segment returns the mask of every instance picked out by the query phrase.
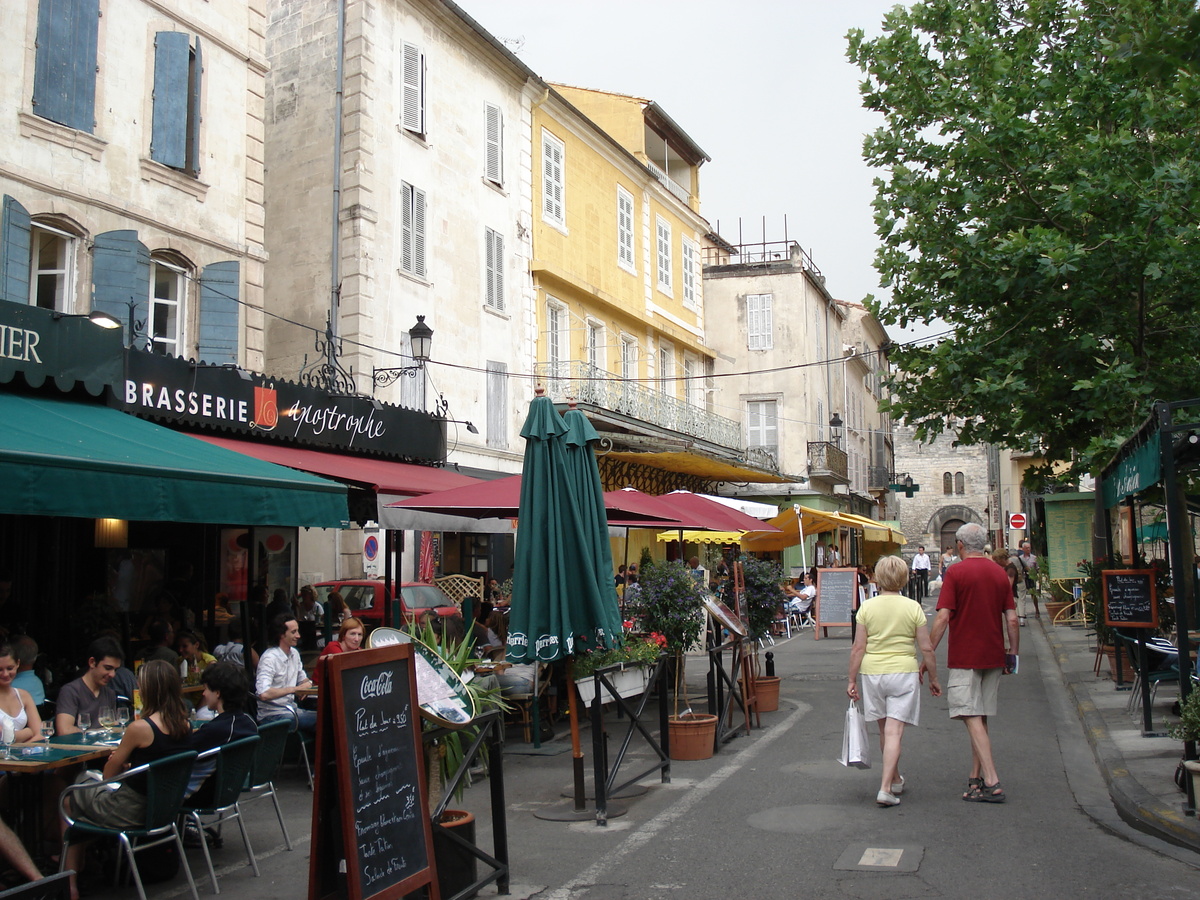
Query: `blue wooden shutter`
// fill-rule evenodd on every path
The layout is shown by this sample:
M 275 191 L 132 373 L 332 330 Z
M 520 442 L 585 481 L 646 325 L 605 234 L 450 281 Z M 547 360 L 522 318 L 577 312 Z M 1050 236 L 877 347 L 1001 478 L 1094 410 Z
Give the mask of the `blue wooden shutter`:
M 133 312 L 136 334 L 126 334 L 127 346 L 140 344 L 138 338 L 145 336 L 150 286 L 150 256 L 148 248 L 137 240 L 137 232 L 130 229 L 103 233 L 96 236 L 93 246 L 93 295 L 92 308 L 109 314 L 122 323 L 122 328 L 127 330 L 130 317 L 130 302 L 134 303 Z
M 199 310 L 199 339 L 198 356 L 200 360 L 212 364 L 237 365 L 239 346 L 239 318 L 238 301 L 240 281 L 239 261 L 215 262 L 204 267 L 200 275 Z
M 28 211 L 13 197 L 5 195 L 3 199 L 2 221 L 0 225 L 0 241 L 0 298 L 12 302 L 29 304 L 30 298 L 31 244 L 31 220 Z
M 200 171 L 201 90 L 203 67 L 200 39 L 196 37 L 190 64 L 190 94 L 187 121 L 188 154 L 185 169 L 194 176 L 198 176 Z
M 33 110 L 36 115 L 78 130 L 90 133 L 94 131 L 94 112 L 99 12 L 99 0 L 39 0 L 33 99 Z
M 187 160 L 189 91 L 188 86 L 189 60 L 190 51 L 188 34 L 179 32 L 158 32 L 155 38 L 155 50 L 151 145 L 149 154 L 153 160 L 175 169 L 184 169 Z

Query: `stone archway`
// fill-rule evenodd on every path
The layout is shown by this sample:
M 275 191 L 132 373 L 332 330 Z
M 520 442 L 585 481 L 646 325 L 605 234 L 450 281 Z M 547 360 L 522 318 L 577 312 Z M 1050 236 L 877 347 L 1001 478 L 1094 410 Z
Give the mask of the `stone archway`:
M 961 505 L 948 505 L 940 508 L 930 519 L 925 531 L 932 535 L 936 535 L 939 542 L 938 547 L 938 554 L 948 546 L 953 547 L 954 539 L 954 534 L 962 524 L 969 523 L 984 525 L 983 517 L 972 508 Z

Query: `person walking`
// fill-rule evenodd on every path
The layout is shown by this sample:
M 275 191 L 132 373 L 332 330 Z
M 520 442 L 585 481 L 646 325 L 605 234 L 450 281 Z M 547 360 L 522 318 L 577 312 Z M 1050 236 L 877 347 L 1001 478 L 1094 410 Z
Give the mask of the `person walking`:
M 914 578 L 914 599 L 921 603 L 928 594 L 929 576 L 931 568 L 931 561 L 923 545 L 919 545 L 918 550 L 912 561 L 912 570 Z
M 880 593 L 863 604 L 857 615 L 857 628 L 850 656 L 847 693 L 852 700 L 863 699 L 865 721 L 878 721 L 882 761 L 880 786 L 875 802 L 881 807 L 897 806 L 906 783 L 898 767 L 905 725 L 918 725 L 920 706 L 920 684 L 924 673 L 929 674 L 929 687 L 932 697 L 941 696 L 941 690 L 926 616 L 919 603 L 899 593 L 908 583 L 908 569 L 901 557 L 885 556 L 876 563 L 875 574 Z M 920 648 L 922 662 L 919 666 L 913 646 Z M 861 692 L 858 683 L 860 674 L 862 679 Z
M 993 760 L 988 719 L 996 714 L 1000 675 L 1014 670 L 1019 650 L 1020 628 L 1008 577 L 1003 569 L 984 554 L 988 534 L 980 524 L 968 523 L 957 529 L 956 540 L 960 561 L 947 570 L 939 596 L 931 637 L 934 651 L 949 631 L 947 695 L 950 717 L 962 720 L 966 728 L 972 751 L 972 764 L 964 801 L 1000 803 L 1007 799 Z M 1008 632 L 1009 652 L 1005 655 L 1004 630 Z
M 1022 604 L 1021 611 L 1026 611 L 1030 602 L 1033 606 L 1035 618 L 1040 618 L 1039 599 L 1036 586 L 1036 575 L 1038 564 L 1038 557 L 1032 553 L 1031 546 L 1029 540 L 1023 540 L 1020 545 L 1020 553 L 1015 556 L 1019 567 L 1023 570 L 1021 578 L 1018 582 L 1018 590 L 1023 593 L 1026 602 Z

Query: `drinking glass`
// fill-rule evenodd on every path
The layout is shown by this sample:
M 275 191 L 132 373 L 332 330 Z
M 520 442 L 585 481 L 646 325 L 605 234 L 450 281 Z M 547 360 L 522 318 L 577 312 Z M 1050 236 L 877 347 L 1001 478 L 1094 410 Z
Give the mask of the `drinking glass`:
M 80 712 L 77 716 L 77 722 L 82 734 L 82 739 L 85 743 L 87 740 L 87 732 L 91 725 L 91 718 L 90 713 Z
M 47 719 L 42 721 L 41 726 L 41 733 L 44 740 L 49 741 L 53 735 L 55 730 L 53 721 Z
M 98 720 L 98 724 L 108 732 L 116 725 L 116 719 L 113 707 L 102 707 L 99 711 Z
M 117 712 L 117 724 L 123 729 L 127 726 L 130 720 L 130 711 L 128 706 L 123 705 L 118 707 Z

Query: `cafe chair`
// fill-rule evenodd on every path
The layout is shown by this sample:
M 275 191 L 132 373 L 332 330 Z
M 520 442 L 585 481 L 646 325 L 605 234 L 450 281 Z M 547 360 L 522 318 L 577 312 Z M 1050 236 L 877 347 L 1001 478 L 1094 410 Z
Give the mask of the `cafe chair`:
M 68 786 L 59 797 L 60 812 L 66 825 L 60 856 L 60 873 L 65 866 L 70 843 L 96 838 L 113 837 L 117 839 L 123 856 L 128 862 L 141 900 L 147 899 L 136 859 L 137 852 L 171 842 L 175 844 L 193 899 L 198 900 L 198 893 L 185 853 L 178 825 L 181 807 L 197 754 L 193 751 L 185 751 L 130 769 L 113 779 L 100 783 L 114 784 L 142 774 L 146 776 L 146 800 L 145 819 L 141 827 L 128 829 L 109 828 L 72 817 L 69 798 L 73 791 L 93 789 L 97 782 L 93 781 Z
M 246 797 L 241 801 L 243 806 L 252 801 L 270 797 L 288 850 L 293 849 L 280 806 L 273 780 L 282 761 L 288 739 L 290 723 L 286 718 L 279 717 L 259 724 L 259 739 L 250 771 L 243 790 Z
M 69 878 L 73 872 L 68 870 L 30 882 L 0 892 L 0 900 L 69 900 L 70 892 Z
M 1116 634 L 1121 640 L 1135 677 L 1126 711 L 1133 713 L 1140 709 L 1142 701 L 1142 683 L 1143 679 L 1150 684 L 1150 701 L 1153 705 L 1159 682 L 1177 680 L 1179 676 L 1178 665 L 1178 652 L 1174 647 L 1166 648 L 1150 643 L 1146 643 L 1147 671 L 1143 672 L 1136 639 L 1116 629 Z
M 208 843 L 204 836 L 204 828 L 214 826 L 219 830 L 224 823 L 237 820 L 250 865 L 256 877 L 261 875 L 242 816 L 239 799 L 254 766 L 255 757 L 260 738 L 256 735 L 240 739 L 203 752 L 197 759 L 197 764 L 216 758 L 216 768 L 209 777 L 213 784 L 211 802 L 201 806 L 194 805 L 189 797 L 183 801 L 181 811 L 194 825 L 201 838 L 199 842 L 203 851 L 214 894 L 220 893 Z
M 533 692 L 503 693 L 503 700 L 511 705 L 511 715 L 521 726 L 525 743 L 533 743 L 532 728 L 532 714 L 535 704 L 540 704 L 546 694 L 550 679 L 550 666 L 545 663 L 537 663 Z M 551 710 L 547 704 L 546 717 L 542 721 L 548 724 L 552 724 Z

